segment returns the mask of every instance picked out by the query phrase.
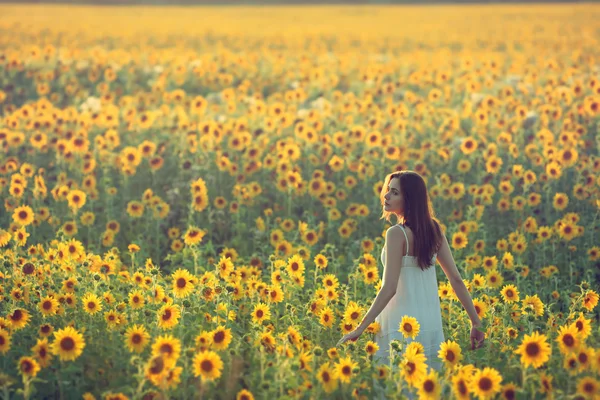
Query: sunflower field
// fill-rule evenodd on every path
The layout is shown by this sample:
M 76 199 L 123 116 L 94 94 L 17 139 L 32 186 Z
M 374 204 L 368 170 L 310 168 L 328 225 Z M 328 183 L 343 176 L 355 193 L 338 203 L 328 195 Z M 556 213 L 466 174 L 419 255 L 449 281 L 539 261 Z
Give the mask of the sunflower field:
M 174 7 L 0 5 L 0 399 L 248 399 L 399 398 L 406 395 L 430 399 L 600 399 L 600 218 L 600 5 L 566 5 Z M 425 178 L 433 206 L 486 331 L 486 346 L 470 350 L 470 320 L 440 267 L 437 272 L 446 342 L 438 349 L 443 371 L 429 370 L 420 342 L 394 341 L 391 365 L 375 363 L 377 321 L 355 342 L 336 347 L 337 340 L 357 326 L 380 289 L 383 267 L 379 259 L 387 228 L 379 198 L 387 173 L 409 169 Z M 414 336 L 417 320 L 405 316 Z

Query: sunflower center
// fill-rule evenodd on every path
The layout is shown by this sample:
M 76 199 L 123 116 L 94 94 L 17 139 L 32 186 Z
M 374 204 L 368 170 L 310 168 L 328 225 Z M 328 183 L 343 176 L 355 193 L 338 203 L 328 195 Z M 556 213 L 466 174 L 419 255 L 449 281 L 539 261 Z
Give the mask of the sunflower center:
M 25 373 L 29 373 L 33 368 L 33 366 L 31 362 L 27 360 L 25 360 L 21 365 L 21 370 Z
M 201 369 L 206 372 L 211 372 L 213 368 L 213 363 L 209 360 L 203 360 L 201 364 Z
M 219 331 L 214 335 L 213 340 L 216 343 L 220 343 L 224 341 L 225 337 L 225 333 L 223 331 Z
M 563 342 L 566 346 L 571 347 L 572 347 L 575 341 L 572 335 L 570 334 L 566 334 L 563 338 Z
M 526 351 L 527 355 L 532 356 L 532 357 L 538 355 L 540 351 L 540 349 L 537 343 L 529 343 L 526 347 Z
M 162 358 L 163 357 L 155 357 L 152 362 L 152 366 L 150 370 L 152 374 L 159 374 L 163 371 L 164 367 L 164 362 Z
M 435 383 L 430 380 L 426 380 L 423 385 L 424 390 L 429 393 L 433 392 L 435 388 Z
M 489 378 L 485 377 L 483 377 L 479 382 L 479 387 L 481 390 L 486 391 L 490 390 L 492 386 L 492 382 Z
M 186 286 L 186 282 L 185 278 L 179 278 L 177 281 L 177 287 L 180 288 L 184 288 Z
M 23 316 L 22 311 L 17 309 L 18 310 L 15 310 L 11 316 L 11 319 L 14 321 L 19 321 L 21 320 Z
M 160 352 L 163 353 L 170 355 L 173 351 L 173 349 L 171 345 L 169 344 L 163 344 L 160 348 Z
M 410 323 L 406 323 L 403 325 L 403 329 L 407 332 L 412 332 L 412 328 L 413 329 L 411 324 Z
M 75 341 L 71 338 L 70 337 L 66 337 L 61 340 L 60 345 L 61 348 L 66 351 L 70 351 L 74 349 L 75 345 Z

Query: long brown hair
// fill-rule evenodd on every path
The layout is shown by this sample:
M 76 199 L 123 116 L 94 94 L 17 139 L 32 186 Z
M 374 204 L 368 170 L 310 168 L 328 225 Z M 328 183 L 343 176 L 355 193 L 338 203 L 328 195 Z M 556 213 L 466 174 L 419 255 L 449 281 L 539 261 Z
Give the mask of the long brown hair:
M 380 198 L 382 209 L 385 202 L 385 196 L 390 181 L 395 178 L 399 178 L 404 203 L 403 224 L 412 230 L 414 237 L 414 252 L 417 259 L 418 263 L 422 270 L 427 269 L 430 265 L 431 259 L 438 250 L 443 242 L 443 235 L 440 224 L 436 217 L 429 198 L 425 181 L 417 172 L 409 170 L 395 172 L 387 175 L 380 193 Z M 394 212 L 389 212 L 384 210 L 380 219 L 384 219 L 391 223 L 390 219 Z

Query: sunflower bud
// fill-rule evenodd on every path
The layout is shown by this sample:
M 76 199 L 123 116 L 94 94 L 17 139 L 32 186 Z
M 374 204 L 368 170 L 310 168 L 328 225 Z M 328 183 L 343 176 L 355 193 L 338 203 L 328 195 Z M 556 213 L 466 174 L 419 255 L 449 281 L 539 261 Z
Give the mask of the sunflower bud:
M 456 329 L 458 328 L 458 324 L 456 322 L 452 322 L 450 326 L 451 326 L 452 329 Z
M 315 346 L 313 349 L 313 353 L 318 357 L 322 355 L 323 353 L 323 349 L 319 346 Z
M 263 382 L 261 386 L 261 388 L 265 390 L 269 390 L 270 386 L 271 385 L 267 382 Z
M 183 306 L 186 307 L 186 308 L 191 306 L 191 305 L 190 301 L 186 299 L 186 300 L 183 301 Z
M 356 367 L 353 367 L 352 372 L 354 374 L 358 374 L 360 372 L 360 368 L 358 366 L 354 366 Z
M 93 278 L 95 281 L 99 281 L 101 278 L 99 275 L 95 274 Z
M 269 261 L 272 262 L 274 262 L 276 260 L 276 256 L 273 254 L 272 253 L 269 257 Z
M 533 314 L 528 314 L 527 316 L 527 320 L 530 322 L 534 322 L 536 318 L 535 317 Z

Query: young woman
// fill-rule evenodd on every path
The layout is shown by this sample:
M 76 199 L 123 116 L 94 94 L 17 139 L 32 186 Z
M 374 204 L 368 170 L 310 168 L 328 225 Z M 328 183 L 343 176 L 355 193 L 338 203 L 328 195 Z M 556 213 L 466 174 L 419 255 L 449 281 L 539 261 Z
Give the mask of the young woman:
M 389 222 L 391 216 L 395 215 L 400 223 L 389 228 L 386 233 L 385 243 L 381 256 L 384 269 L 381 288 L 367 313 L 358 327 L 339 340 L 338 345 L 350 340 L 355 341 L 374 320 L 378 321 L 381 327 L 374 339 L 380 348 L 374 357 L 379 363 L 389 364 L 390 341 L 404 339 L 409 343 L 416 340 L 423 345 L 428 366 L 440 371 L 442 363 L 437 354 L 441 343 L 445 340 L 442 327 L 441 311 L 435 267 L 436 260 L 440 265 L 471 320 L 471 349 L 483 347 L 485 334 L 477 329 L 481 324 L 469 293 L 464 284 L 455 264 L 448 242 L 440 227 L 432 209 L 424 180 L 417 172 L 405 170 L 387 175 L 380 195 L 383 211 L 381 219 L 385 218 Z M 420 326 L 419 334 L 413 339 L 405 338 L 399 330 L 400 323 L 404 316 L 415 318 Z

